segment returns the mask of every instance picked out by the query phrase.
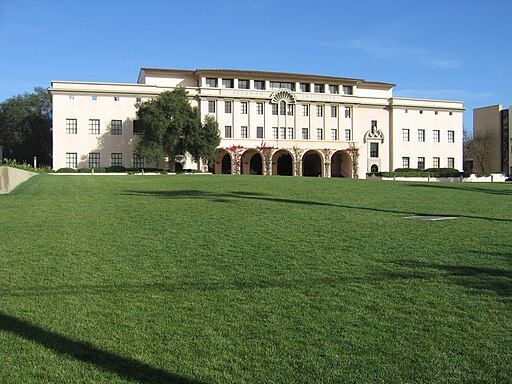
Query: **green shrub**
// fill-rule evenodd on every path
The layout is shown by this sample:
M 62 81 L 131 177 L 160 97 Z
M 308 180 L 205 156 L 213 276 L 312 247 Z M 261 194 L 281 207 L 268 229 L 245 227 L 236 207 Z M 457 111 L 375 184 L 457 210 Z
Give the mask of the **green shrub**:
M 79 173 L 91 173 L 91 168 L 87 168 L 87 167 L 85 168 L 81 168 L 76 171 Z
M 105 170 L 107 173 L 111 173 L 126 172 L 126 168 L 123 166 L 109 166 L 111 167 L 106 167 Z
M 475 176 L 478 177 L 487 177 L 491 176 L 491 173 L 489 172 L 479 172 L 475 173 Z
M 58 173 L 76 173 L 77 171 L 77 170 L 73 168 L 65 167 L 66 168 L 61 168 L 56 171 Z
M 101 166 L 97 167 L 95 167 L 93 168 L 95 173 L 105 173 L 106 171 L 105 167 Z

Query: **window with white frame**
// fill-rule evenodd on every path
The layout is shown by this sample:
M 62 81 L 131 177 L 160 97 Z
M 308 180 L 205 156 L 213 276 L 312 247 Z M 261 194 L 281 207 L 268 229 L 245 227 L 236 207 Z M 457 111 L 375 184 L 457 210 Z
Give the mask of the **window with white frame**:
M 350 141 L 351 139 L 351 130 L 349 129 L 345 129 L 345 141 Z
M 279 107 L 278 104 L 272 104 L 272 115 L 278 115 L 278 111 Z
M 90 168 L 95 168 L 100 166 L 100 153 L 89 153 L 89 157 L 88 166 Z
M 300 83 L 300 88 L 301 92 L 310 92 L 310 84 L 308 83 Z
M 331 106 L 331 117 L 336 118 L 337 116 L 337 107 L 335 106 Z
M 418 142 L 425 142 L 425 130 L 423 129 L 418 129 Z
M 370 158 L 378 158 L 379 156 L 379 143 L 375 142 L 371 142 L 370 145 Z
M 402 157 L 402 168 L 410 168 L 410 158 L 408 157 Z
M 259 80 L 255 80 L 254 83 L 254 89 L 259 90 L 265 90 L 265 81 Z
M 208 101 L 208 112 L 211 113 L 215 113 L 216 111 L 216 102 L 214 101 Z
M 417 168 L 421 170 L 424 170 L 425 168 L 425 157 L 418 157 L 417 164 Z
M 120 97 L 118 96 L 114 96 L 114 101 L 119 101 L 120 99 Z
M 234 80 L 232 79 L 222 79 L 222 84 L 223 88 L 234 88 Z
M 122 153 L 111 153 L 111 166 L 121 166 L 123 165 L 122 158 Z
M 351 111 L 350 107 L 345 107 L 345 118 L 350 118 L 351 116 Z
M 433 167 L 435 168 L 439 168 L 440 166 L 440 158 L 438 157 L 434 157 L 433 160 Z
M 90 119 L 89 122 L 89 134 L 100 134 L 100 120 L 98 119 Z
M 144 158 L 138 154 L 137 153 L 133 153 L 133 168 L 141 169 L 144 168 Z
M 337 85 L 329 85 L 329 92 L 332 94 L 339 94 L 339 86 Z
M 325 88 L 324 84 L 314 84 L 314 92 L 317 93 L 325 93 Z
M 292 127 L 288 127 L 287 130 L 287 138 L 290 139 L 294 139 L 293 129 Z
M 278 139 L 278 127 L 272 127 L 272 139 Z
M 448 143 L 454 143 L 454 131 L 452 130 L 448 130 Z
M 232 113 L 232 102 L 230 101 L 225 101 L 225 113 Z
M 206 86 L 209 87 L 215 87 L 215 89 L 218 85 L 218 79 L 216 78 L 206 78 Z
M 250 88 L 250 84 L 249 80 L 241 79 L 239 79 L 238 82 L 238 88 L 241 89 L 248 89 Z
M 66 119 L 66 134 L 77 134 L 77 119 Z
M 262 126 L 258 126 L 257 128 L 256 126 L 256 138 L 264 138 L 264 130 Z
M 309 128 L 302 128 L 302 140 L 309 140 Z
M 114 135 L 122 135 L 122 120 L 111 120 L 111 134 Z
M 295 84 L 291 82 L 286 82 L 270 81 L 270 83 L 269 84 L 271 89 L 287 89 L 293 91 L 295 90 Z
M 305 116 L 309 116 L 309 105 L 302 105 L 302 115 Z
M 323 115 L 323 106 L 319 105 L 317 105 L 316 108 L 316 116 L 318 117 L 322 117 Z
M 247 114 L 248 106 L 248 102 L 242 102 L 240 103 L 241 107 L 241 114 Z
M 405 142 L 409 142 L 410 140 L 410 133 L 409 129 L 402 129 L 402 141 Z
M 259 102 L 257 103 L 256 104 L 256 113 L 259 115 L 263 115 L 263 103 Z
M 69 168 L 76 168 L 77 166 L 77 153 L 66 153 L 66 167 Z
M 225 126 L 225 133 L 224 137 L 227 138 L 232 138 L 232 126 Z
M 285 101 L 281 101 L 279 104 L 280 107 L 279 108 L 280 115 L 286 115 L 286 103 Z
M 278 138 L 282 139 L 286 139 L 286 127 L 280 127 L 280 137 Z
M 322 140 L 324 139 L 323 128 L 317 128 L 316 133 L 317 133 L 316 136 L 317 140 Z
M 287 107 L 287 115 L 289 116 L 293 116 L 294 112 L 294 108 L 293 104 L 288 104 Z
M 353 86 L 343 86 L 343 93 L 346 95 L 352 95 L 353 93 Z
M 331 140 L 338 140 L 338 133 L 337 129 L 331 129 Z
M 241 138 L 248 138 L 248 127 L 246 126 L 241 126 Z
M 455 168 L 454 165 L 454 158 L 452 157 L 448 157 L 447 162 L 448 169 L 449 168 L 453 168 L 451 169 Z
M 440 131 L 438 130 L 433 130 L 433 142 L 440 142 Z

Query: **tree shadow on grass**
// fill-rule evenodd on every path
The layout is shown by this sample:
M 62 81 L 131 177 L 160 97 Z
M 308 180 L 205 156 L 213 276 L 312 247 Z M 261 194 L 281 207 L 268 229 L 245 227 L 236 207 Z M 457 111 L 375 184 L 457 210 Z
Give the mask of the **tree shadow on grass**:
M 165 371 L 134 359 L 124 357 L 100 349 L 89 343 L 74 340 L 54 332 L 45 329 L 13 316 L 0 312 L 0 331 L 8 332 L 12 334 L 38 344 L 59 354 L 70 357 L 95 366 L 105 371 L 114 373 L 125 379 L 135 381 L 146 384 L 167 383 L 173 384 L 200 384 L 200 382 L 185 378 L 185 377 Z
M 512 183 L 510 183 L 511 188 L 505 189 L 491 189 L 479 186 L 469 185 L 466 183 L 461 184 L 457 184 L 457 186 L 452 185 L 440 184 L 434 184 L 431 183 L 427 184 L 409 184 L 406 186 L 417 188 L 423 188 L 446 189 L 455 190 L 459 191 L 474 192 L 495 195 L 512 196 Z
M 348 205 L 304 200 L 300 200 L 272 197 L 268 195 L 257 193 L 237 191 L 224 193 L 216 193 L 198 190 L 171 190 L 169 191 L 125 191 L 123 194 L 137 196 L 148 196 L 173 199 L 207 199 L 213 202 L 222 202 L 224 203 L 238 199 L 247 199 L 265 201 L 280 203 L 305 205 L 325 207 L 333 207 L 347 209 L 399 214 L 411 216 L 426 216 L 453 217 L 474 219 L 503 222 L 512 222 L 512 219 L 464 215 L 456 214 L 415 212 L 394 210 L 380 208 Z

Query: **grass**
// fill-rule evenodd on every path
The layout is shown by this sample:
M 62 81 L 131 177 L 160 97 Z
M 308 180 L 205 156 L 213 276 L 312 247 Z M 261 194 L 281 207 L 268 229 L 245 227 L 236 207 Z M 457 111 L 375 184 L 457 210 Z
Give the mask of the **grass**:
M 60 176 L 38 175 L 0 199 L 0 383 L 301 383 L 380 382 L 413 383 L 510 382 L 512 377 L 512 236 L 512 184 L 411 183 L 305 178 L 234 176 Z M 422 221 L 403 218 L 419 214 L 456 216 L 456 220 Z

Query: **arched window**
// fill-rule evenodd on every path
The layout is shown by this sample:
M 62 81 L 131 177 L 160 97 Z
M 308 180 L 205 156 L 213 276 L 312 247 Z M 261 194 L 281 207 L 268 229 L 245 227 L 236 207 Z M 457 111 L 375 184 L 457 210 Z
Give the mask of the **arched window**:
M 378 167 L 376 164 L 373 164 L 371 167 L 371 173 L 375 173 L 379 172 Z
M 286 115 L 286 103 L 283 99 L 280 103 L 280 115 Z

